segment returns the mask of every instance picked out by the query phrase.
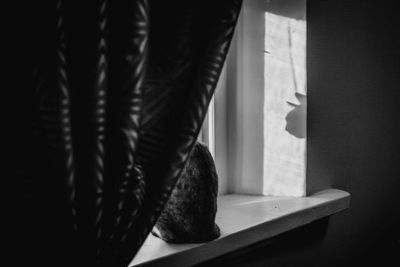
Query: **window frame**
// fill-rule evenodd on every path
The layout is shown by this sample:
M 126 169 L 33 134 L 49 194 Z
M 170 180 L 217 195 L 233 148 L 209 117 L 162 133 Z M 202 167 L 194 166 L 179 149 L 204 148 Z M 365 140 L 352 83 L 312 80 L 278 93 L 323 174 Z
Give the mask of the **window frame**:
M 283 7 L 270 6 L 261 0 L 244 1 L 230 49 L 217 86 L 214 101 L 210 106 L 210 114 L 206 117 L 207 132 L 212 128 L 213 133 L 208 135 L 213 144 L 212 150 L 219 176 L 219 195 L 231 193 L 261 195 L 265 194 L 265 185 L 269 184 L 265 180 L 265 135 L 264 120 L 265 75 L 264 71 L 265 67 L 264 55 L 265 51 L 265 13 L 271 8 L 275 10 Z M 300 185 L 304 188 L 297 190 L 287 190 L 287 196 L 296 191 L 295 196 L 306 196 L 306 177 L 302 177 L 305 181 Z M 304 176 L 306 172 L 306 151 L 304 161 Z M 213 127 L 209 123 L 214 123 Z
M 213 142 L 215 149 L 214 155 L 219 178 L 219 194 L 239 193 L 243 194 L 262 195 L 263 191 L 263 152 L 264 136 L 263 132 L 264 122 L 263 110 L 264 98 L 264 38 L 265 30 L 263 1 L 244 1 L 235 32 L 216 90 L 214 103 L 210 104 L 212 108 L 212 114 L 207 115 L 202 132 L 208 131 L 212 128 L 214 132 L 208 136 L 214 136 Z M 210 122 L 214 122 L 214 127 L 209 127 Z

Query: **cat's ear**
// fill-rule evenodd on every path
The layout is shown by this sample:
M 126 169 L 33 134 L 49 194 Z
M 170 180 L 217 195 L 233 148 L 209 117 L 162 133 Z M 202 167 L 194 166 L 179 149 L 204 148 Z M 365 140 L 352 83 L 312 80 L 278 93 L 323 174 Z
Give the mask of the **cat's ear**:
M 299 101 L 301 105 L 305 104 L 305 103 L 307 96 L 303 94 L 296 92 L 295 91 L 295 96 Z
M 300 105 L 293 103 L 289 101 L 286 101 L 288 105 L 294 108 L 301 106 Z

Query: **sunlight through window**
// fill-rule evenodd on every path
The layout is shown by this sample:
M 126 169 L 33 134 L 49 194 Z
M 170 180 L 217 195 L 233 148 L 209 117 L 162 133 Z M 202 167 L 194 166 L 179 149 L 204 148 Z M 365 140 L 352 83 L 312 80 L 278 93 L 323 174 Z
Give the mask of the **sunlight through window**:
M 306 158 L 306 61 L 306 21 L 269 13 L 265 13 L 265 45 L 264 54 L 265 62 L 264 113 L 264 187 L 263 194 L 268 195 L 291 196 L 305 196 Z

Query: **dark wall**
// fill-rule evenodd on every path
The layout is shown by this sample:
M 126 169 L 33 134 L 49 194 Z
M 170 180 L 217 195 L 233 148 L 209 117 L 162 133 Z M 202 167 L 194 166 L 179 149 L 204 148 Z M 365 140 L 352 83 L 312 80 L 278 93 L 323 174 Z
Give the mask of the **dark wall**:
M 308 5 L 308 34 L 309 134 L 308 138 L 309 168 L 308 174 L 312 180 L 329 177 L 334 187 L 348 191 L 352 194 L 351 208 L 347 211 L 332 217 L 321 250 L 327 262 L 333 263 L 359 261 L 368 258 L 369 263 L 376 258 L 385 259 L 399 249 L 400 175 L 399 116 L 400 112 L 400 31 L 399 12 L 393 3 L 372 1 L 310 1 Z
M 326 1 L 308 0 L 307 8 L 308 38 L 308 179 L 317 182 L 309 185 L 312 192 L 322 188 L 328 183 L 333 187 L 350 192 L 352 197 L 350 209 L 332 216 L 327 220 L 321 221 L 285 234 L 273 240 L 272 244 L 259 244 L 256 248 L 214 261 L 232 266 L 349 266 L 357 263 L 361 266 L 400 266 L 400 231 L 400 125 L 400 13 L 390 1 L 366 1 L 330 0 Z

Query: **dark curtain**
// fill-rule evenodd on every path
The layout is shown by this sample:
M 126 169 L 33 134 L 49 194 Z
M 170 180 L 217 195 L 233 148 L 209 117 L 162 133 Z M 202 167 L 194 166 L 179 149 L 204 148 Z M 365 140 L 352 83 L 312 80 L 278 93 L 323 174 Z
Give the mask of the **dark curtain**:
M 98 266 L 127 266 L 154 225 L 182 170 L 199 132 L 228 50 L 241 4 L 240 0 L 105 1 L 60 1 L 38 1 L 16 9 L 17 25 L 11 33 L 23 39 L 10 67 L 17 74 L 7 99 L 11 110 L 5 123 L 7 136 L 4 152 L 7 156 L 6 183 L 8 201 L 6 213 L 9 225 L 2 230 L 7 236 L 6 242 L 11 262 L 8 266 Z

